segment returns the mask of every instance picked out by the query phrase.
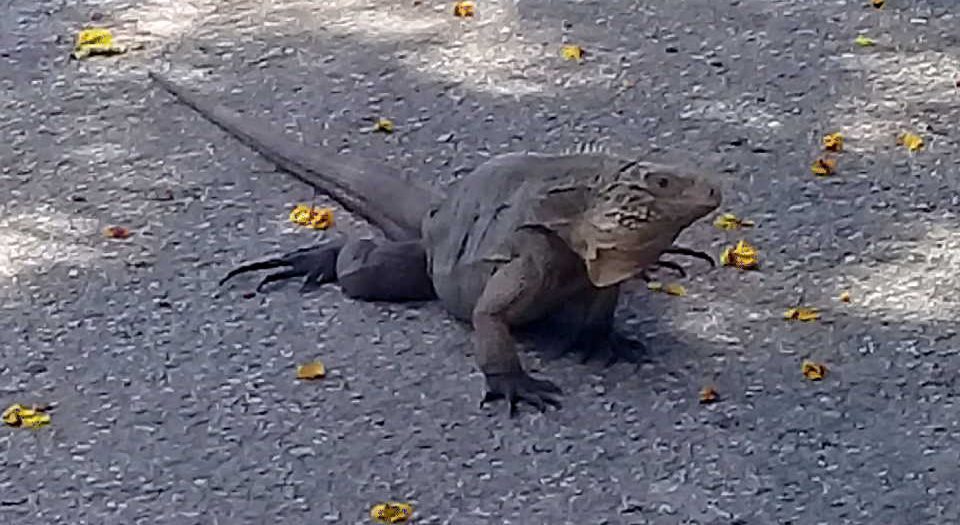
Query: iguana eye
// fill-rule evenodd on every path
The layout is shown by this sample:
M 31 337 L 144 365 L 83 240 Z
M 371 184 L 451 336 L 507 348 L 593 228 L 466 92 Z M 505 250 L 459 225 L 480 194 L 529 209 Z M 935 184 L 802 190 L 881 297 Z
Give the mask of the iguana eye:
M 647 174 L 645 181 L 647 187 L 651 190 L 659 194 L 666 195 L 675 193 L 682 190 L 684 181 L 680 179 L 672 174 L 660 171 Z

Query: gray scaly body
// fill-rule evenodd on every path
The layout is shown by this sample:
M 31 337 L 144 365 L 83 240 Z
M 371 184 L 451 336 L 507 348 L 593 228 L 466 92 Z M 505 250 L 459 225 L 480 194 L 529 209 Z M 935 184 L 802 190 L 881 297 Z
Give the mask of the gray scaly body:
M 627 159 L 599 153 L 548 154 L 514 153 L 493 157 L 441 192 L 412 182 L 382 165 L 357 160 L 349 161 L 313 152 L 287 139 L 272 127 L 246 122 L 240 114 L 151 72 L 151 77 L 168 91 L 289 173 L 331 196 L 382 229 L 387 240 L 337 238 L 272 260 L 245 265 L 230 272 L 221 282 L 250 269 L 290 268 L 267 277 L 261 284 L 296 276 L 306 276 L 303 289 L 336 280 L 348 296 L 368 300 L 404 301 L 438 298 L 452 315 L 473 325 L 475 356 L 488 384 L 484 401 L 507 398 L 512 412 L 520 400 L 544 409 L 561 391 L 551 382 L 529 376 L 521 366 L 511 331 L 544 321 L 562 329 L 566 346 L 590 353 L 604 349 L 613 356 L 635 361 L 640 343 L 618 336 L 612 325 L 621 283 L 659 265 L 680 269 L 673 263 L 659 261 L 663 253 L 681 253 L 709 259 L 705 254 L 672 246 L 675 239 L 685 228 L 720 205 L 721 191 L 704 177 L 674 166 Z

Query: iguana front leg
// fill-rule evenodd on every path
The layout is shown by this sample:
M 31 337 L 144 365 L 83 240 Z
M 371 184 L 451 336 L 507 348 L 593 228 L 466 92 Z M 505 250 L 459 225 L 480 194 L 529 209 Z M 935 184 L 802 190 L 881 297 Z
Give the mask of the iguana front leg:
M 602 288 L 591 288 L 567 301 L 561 309 L 553 313 L 545 324 L 538 328 L 538 335 L 550 345 L 549 357 L 558 358 L 569 353 L 575 352 L 580 354 L 580 362 L 584 363 L 595 357 L 606 357 L 606 367 L 618 362 L 635 364 L 639 363 L 646 348 L 642 341 L 624 336 L 615 327 L 615 313 L 619 297 L 619 285 Z
M 552 382 L 531 377 L 522 367 L 510 329 L 511 325 L 517 324 L 527 316 L 527 309 L 532 308 L 541 297 L 546 283 L 544 273 L 532 257 L 519 257 L 499 268 L 487 282 L 473 312 L 472 321 L 474 330 L 473 339 L 478 364 L 486 379 L 486 392 L 480 403 L 481 407 L 487 402 L 502 399 L 507 399 L 511 416 L 515 413 L 517 402 L 527 402 L 543 412 L 548 404 L 560 408 L 560 403 L 553 396 L 561 394 L 561 390 Z

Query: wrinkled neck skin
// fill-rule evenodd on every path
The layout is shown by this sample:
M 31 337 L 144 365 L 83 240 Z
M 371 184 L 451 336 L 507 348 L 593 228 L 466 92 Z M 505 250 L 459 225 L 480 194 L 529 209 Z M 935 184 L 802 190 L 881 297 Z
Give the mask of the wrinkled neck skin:
M 648 228 L 650 235 L 641 236 L 635 231 L 601 231 L 591 226 L 586 225 L 573 231 L 572 246 L 586 264 L 587 274 L 592 284 L 599 288 L 612 286 L 638 276 L 642 271 L 658 261 L 663 251 L 671 247 L 682 228 Z

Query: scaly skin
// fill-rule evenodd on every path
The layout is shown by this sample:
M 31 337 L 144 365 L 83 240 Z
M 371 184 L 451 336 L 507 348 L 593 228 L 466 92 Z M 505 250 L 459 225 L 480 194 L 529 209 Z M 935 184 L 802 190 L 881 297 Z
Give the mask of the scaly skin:
M 245 265 L 230 272 L 223 281 L 246 271 L 283 267 L 289 269 L 269 276 L 258 286 L 292 277 L 305 277 L 304 289 L 337 280 L 347 296 L 361 299 L 395 301 L 438 299 L 452 315 L 474 326 L 473 345 L 487 388 L 481 404 L 498 399 L 507 399 L 511 415 L 521 400 L 542 410 L 549 405 L 559 406 L 560 389 L 548 380 L 531 378 L 520 363 L 511 332 L 543 322 L 563 329 L 568 348 L 587 344 L 586 357 L 603 348 L 612 358 L 636 361 L 643 344 L 620 337 L 612 327 L 621 283 L 657 267 L 683 269 L 659 258 L 668 252 L 713 260 L 704 253 L 672 246 L 683 229 L 720 206 L 721 192 L 707 177 L 672 165 L 651 163 L 594 152 L 562 154 L 512 153 L 491 158 L 442 192 L 415 184 L 383 165 L 320 154 L 287 139 L 271 126 L 246 121 L 240 114 L 156 74 L 149 74 L 159 85 L 278 166 L 371 221 L 385 233 L 386 241 L 338 238 L 264 262 Z

